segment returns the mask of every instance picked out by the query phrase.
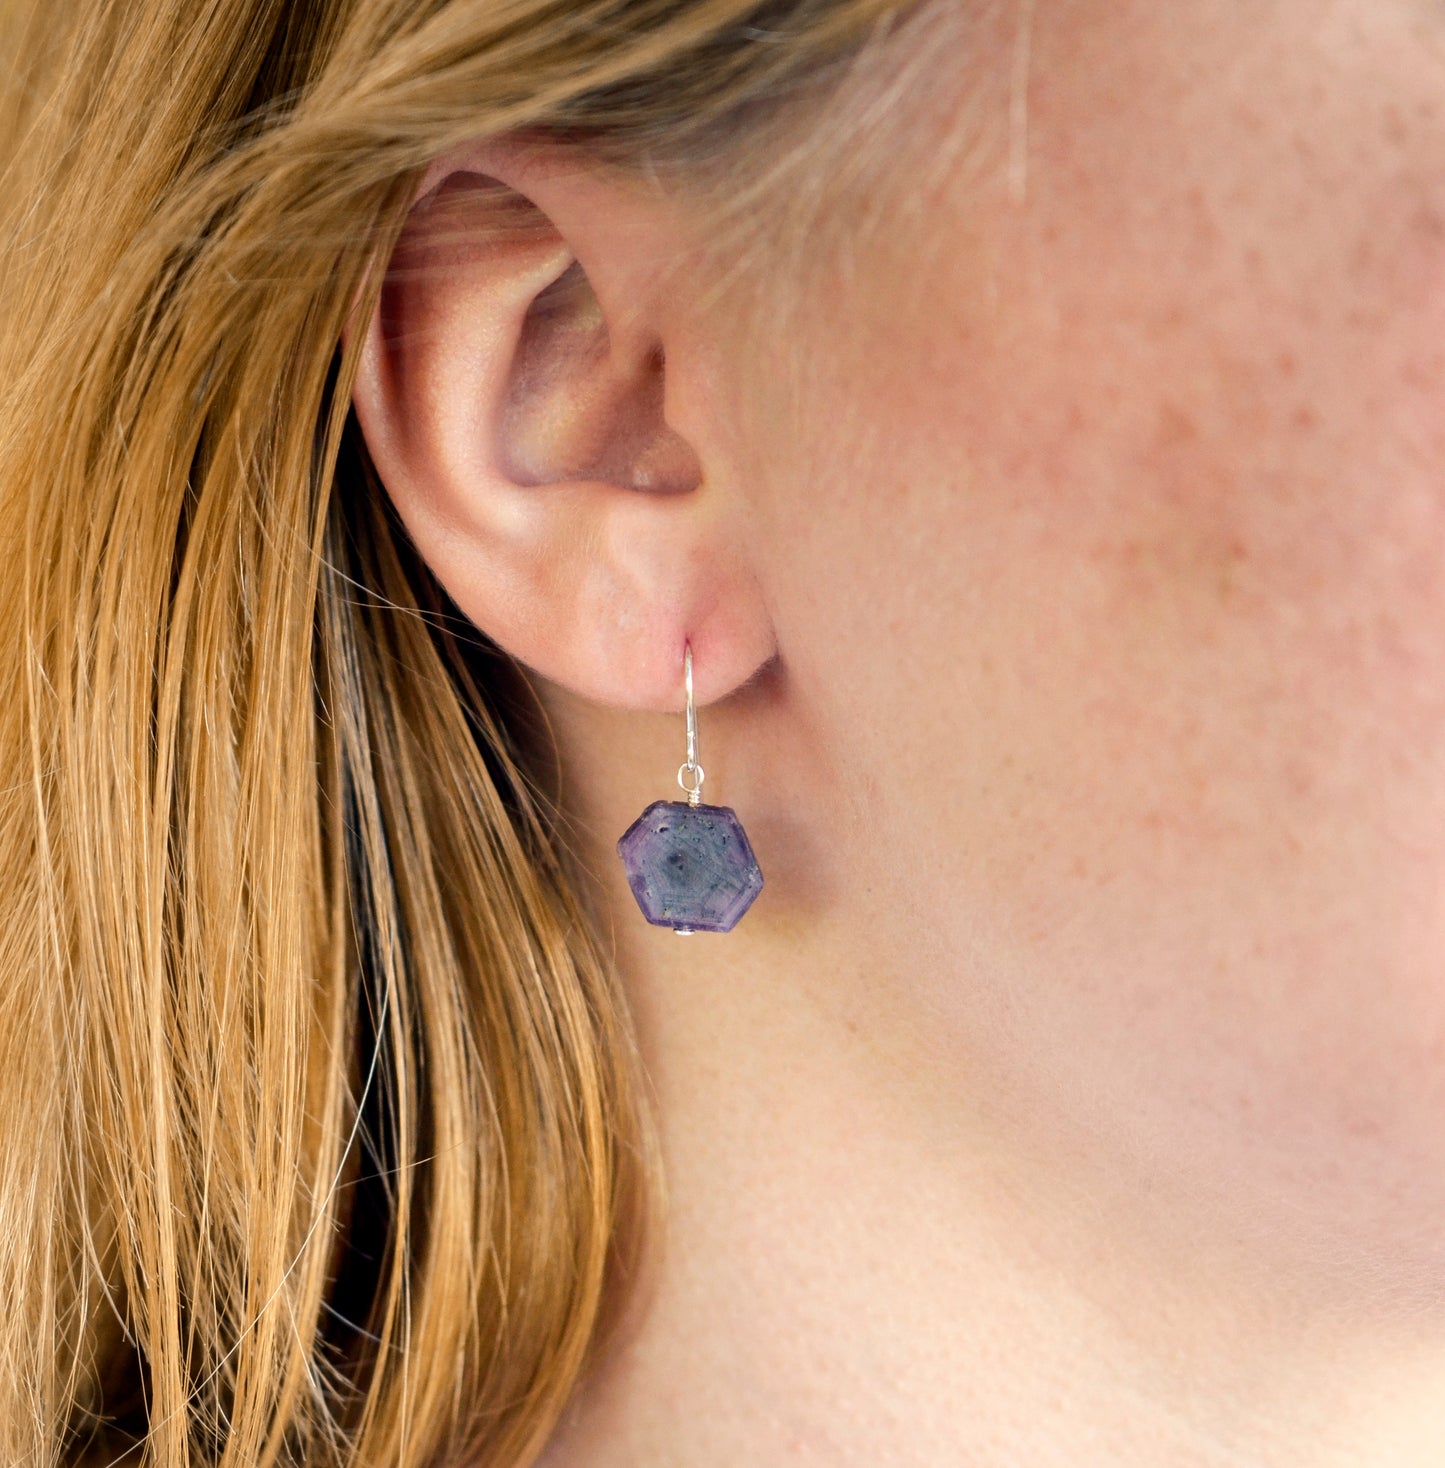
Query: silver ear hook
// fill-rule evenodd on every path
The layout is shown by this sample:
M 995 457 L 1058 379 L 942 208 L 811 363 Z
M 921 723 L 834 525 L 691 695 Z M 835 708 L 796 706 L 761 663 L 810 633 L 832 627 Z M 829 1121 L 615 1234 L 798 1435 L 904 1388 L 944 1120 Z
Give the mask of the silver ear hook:
M 686 738 L 687 758 L 678 770 L 678 784 L 687 793 L 689 806 L 697 807 L 701 802 L 705 773 L 698 761 L 698 740 L 696 711 L 694 695 L 691 646 L 688 640 L 685 644 L 684 673 L 686 704 Z

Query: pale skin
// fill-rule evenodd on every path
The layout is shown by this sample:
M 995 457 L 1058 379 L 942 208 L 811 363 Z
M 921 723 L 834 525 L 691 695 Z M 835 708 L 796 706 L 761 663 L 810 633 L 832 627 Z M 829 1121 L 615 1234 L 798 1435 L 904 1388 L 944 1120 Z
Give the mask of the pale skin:
M 356 404 L 383 479 L 423 553 L 472 620 L 535 670 L 559 741 L 574 842 L 636 1015 L 661 1127 L 670 1207 L 625 1320 L 548 1452 L 546 1468 L 772 1465 L 1420 1466 L 1445 1461 L 1445 10 L 1434 0 L 1039 0 L 1020 107 L 1016 17 L 999 12 L 886 117 L 892 222 L 847 234 L 847 191 L 792 290 L 784 340 L 755 309 L 765 264 L 721 302 L 705 299 L 700 215 L 686 198 L 531 148 L 442 161 L 500 179 L 540 209 L 552 233 L 469 253 L 393 289 L 390 329 L 371 334 Z M 739 811 L 768 877 L 764 895 L 732 935 L 683 939 L 642 923 L 611 847 L 644 804 L 667 795 L 682 752 L 682 640 L 695 647 L 707 795 Z M 531 303 L 573 259 L 587 281 L 518 352 Z

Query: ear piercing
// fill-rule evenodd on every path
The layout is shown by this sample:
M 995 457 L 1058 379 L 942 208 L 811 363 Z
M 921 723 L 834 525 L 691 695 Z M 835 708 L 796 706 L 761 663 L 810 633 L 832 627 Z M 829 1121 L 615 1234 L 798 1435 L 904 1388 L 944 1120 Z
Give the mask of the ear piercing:
M 698 741 L 690 643 L 684 643 L 684 680 L 686 699 L 686 758 L 678 772 L 678 783 L 687 795 L 686 802 L 658 801 L 647 807 L 617 843 L 631 889 L 647 922 L 684 934 L 730 931 L 749 908 L 763 885 L 763 877 L 745 832 L 733 809 L 701 803 L 705 773 L 698 759 Z

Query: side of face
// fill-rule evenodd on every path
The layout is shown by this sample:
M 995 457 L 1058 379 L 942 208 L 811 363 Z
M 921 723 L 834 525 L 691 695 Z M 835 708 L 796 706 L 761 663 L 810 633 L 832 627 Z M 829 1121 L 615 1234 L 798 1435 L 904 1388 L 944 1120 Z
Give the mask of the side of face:
M 951 44 L 925 43 L 875 119 L 867 166 L 825 175 L 826 220 L 799 256 L 768 226 L 720 290 L 707 210 L 686 192 L 543 145 L 463 148 L 429 173 L 367 336 L 354 404 L 374 462 L 413 541 L 466 615 L 537 674 L 588 816 L 615 839 L 675 762 L 683 641 L 695 650 L 710 778 L 743 815 L 769 882 L 728 959 L 817 984 L 816 1012 L 848 1021 L 945 1129 L 981 1113 L 1098 1190 L 1191 1222 L 1322 1291 L 1418 1302 L 1445 1281 L 1445 1151 L 1445 347 L 1445 14 L 1433 0 L 1041 1 L 972 10 Z
M 1060 1147 L 1138 1171 L 1212 1216 L 1270 1235 L 1296 1261 L 1362 1261 L 1412 1292 L 1445 1278 L 1445 1149 L 1438 1145 L 1445 1111 L 1445 10 L 1419 0 L 1155 5 L 1042 1 L 1026 39 L 1007 13 L 977 32 L 973 57 L 940 56 L 935 81 L 956 107 L 899 113 L 890 199 L 846 254 L 806 272 L 792 337 L 751 330 L 734 396 L 755 563 L 788 673 L 789 729 L 832 785 L 814 804 L 832 920 L 848 923 L 860 967 L 887 976 L 856 1001 L 874 1026 L 903 1028 L 934 1079 L 967 1062 L 1001 1108 Z M 941 174 L 942 126 L 977 130 Z M 1010 90 L 1021 55 L 1030 59 L 1027 93 Z

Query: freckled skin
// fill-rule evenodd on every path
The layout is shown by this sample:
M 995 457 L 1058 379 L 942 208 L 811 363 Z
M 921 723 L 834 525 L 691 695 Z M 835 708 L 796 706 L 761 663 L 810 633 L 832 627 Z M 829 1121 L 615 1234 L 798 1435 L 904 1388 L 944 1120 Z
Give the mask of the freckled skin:
M 704 309 L 684 287 L 668 294 L 669 412 L 706 469 L 700 497 L 755 580 L 779 656 L 703 716 L 709 782 L 744 820 L 768 887 L 731 935 L 682 941 L 639 920 L 609 845 L 645 805 L 681 731 L 554 694 L 564 756 L 613 882 L 608 917 L 659 1103 L 670 1215 L 655 1277 L 550 1468 L 805 1463 L 820 1468 L 1243 1468 L 1435 1468 L 1445 1457 L 1445 238 L 1445 7 L 1428 0 L 1043 0 L 953 8 L 959 35 L 927 52 L 828 188 L 824 218 L 798 251 L 725 260 L 736 287 Z M 1027 97 L 1017 95 L 1020 20 L 1032 16 Z
M 761 785 L 831 790 L 815 883 L 871 972 L 894 975 L 857 1002 L 865 1026 L 891 1030 L 941 1075 L 964 1057 L 1047 1147 L 1077 1147 L 1224 1227 L 1264 1237 L 1279 1268 L 1334 1270 L 1338 1288 L 1359 1288 L 1365 1257 L 1381 1292 L 1445 1286 L 1445 1147 L 1445 601 L 1445 10 L 1410 0 L 1039 4 L 1032 50 L 1026 195 L 1020 204 L 1006 185 L 1007 107 L 979 108 L 1010 36 L 978 34 L 978 68 L 952 59 L 934 80 L 983 138 L 918 216 L 898 200 L 895 225 L 856 245 L 847 294 L 819 268 L 790 341 L 765 344 L 737 392 L 755 456 L 745 475 L 754 542 L 789 675 L 788 727 L 737 759 Z M 925 998 L 926 1028 L 897 1001 L 903 990 Z M 895 178 L 917 177 L 905 148 Z

